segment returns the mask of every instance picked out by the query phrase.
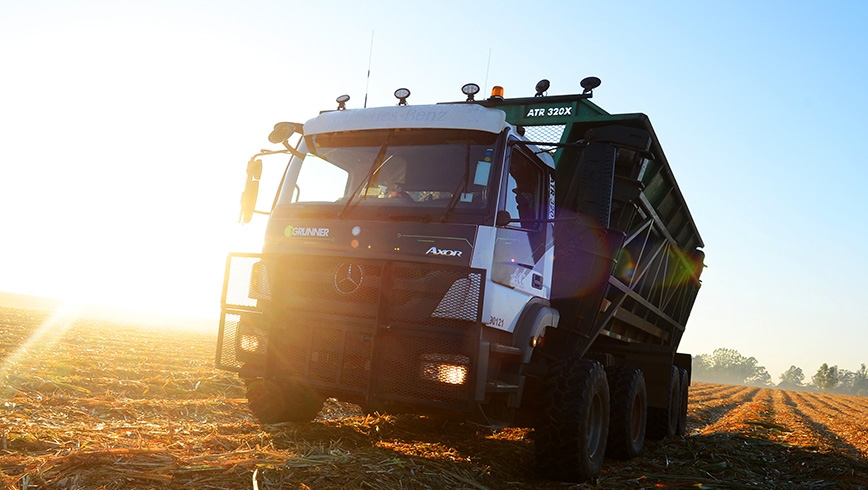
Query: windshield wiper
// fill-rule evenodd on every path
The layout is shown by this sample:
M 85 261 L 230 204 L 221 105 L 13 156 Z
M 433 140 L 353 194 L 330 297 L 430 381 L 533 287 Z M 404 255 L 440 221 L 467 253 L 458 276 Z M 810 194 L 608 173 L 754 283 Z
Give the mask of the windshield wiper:
M 445 211 L 440 220 L 441 223 L 446 223 L 450 214 L 458 204 L 462 195 L 466 193 L 469 184 L 471 163 L 470 161 L 471 155 L 470 143 L 468 142 L 466 147 L 465 164 L 465 170 L 463 178 L 453 193 Z
M 342 218 L 343 214 L 348 210 L 353 202 L 356 202 L 355 197 L 362 189 L 368 185 L 373 176 L 385 162 L 385 156 L 388 145 L 389 139 L 387 135 L 386 139 L 382 144 L 364 179 L 356 189 L 349 195 L 346 203 L 337 216 L 338 219 Z M 363 199 L 367 197 L 367 192 L 364 193 Z

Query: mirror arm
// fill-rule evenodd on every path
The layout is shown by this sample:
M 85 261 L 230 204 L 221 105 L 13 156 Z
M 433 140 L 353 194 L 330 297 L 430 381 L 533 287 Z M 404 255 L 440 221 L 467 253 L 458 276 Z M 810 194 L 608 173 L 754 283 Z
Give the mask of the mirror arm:
M 262 149 L 259 153 L 255 154 L 252 158 L 256 158 L 260 156 L 270 155 L 275 154 L 291 154 L 299 158 L 303 158 L 306 156 L 294 148 L 288 145 L 288 143 L 284 142 L 286 149 L 282 150 L 274 150 Z
M 300 159 L 304 159 L 305 155 L 298 151 L 289 144 L 288 140 L 283 142 L 283 144 L 288 151 L 294 156 Z

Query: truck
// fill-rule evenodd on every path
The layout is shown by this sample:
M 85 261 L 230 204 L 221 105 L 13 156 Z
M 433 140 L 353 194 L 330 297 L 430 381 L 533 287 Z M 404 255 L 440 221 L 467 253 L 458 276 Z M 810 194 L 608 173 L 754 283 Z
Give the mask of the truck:
M 514 425 L 533 428 L 537 472 L 549 479 L 584 482 L 598 476 L 605 457 L 629 459 L 642 453 L 646 438 L 660 439 L 685 433 L 692 356 L 676 352 L 700 286 L 704 244 L 648 117 L 642 113 L 610 114 L 590 101 L 601 80 L 590 76 L 581 81 L 581 93 L 548 96 L 549 81 L 540 81 L 533 96 L 507 98 L 499 85 L 484 99 L 477 84 L 466 84 L 458 101 L 413 106 L 406 88 L 395 90 L 395 106 L 349 109 L 349 95 L 336 98 L 337 106 L 302 123 L 278 122 L 268 138 L 275 148 L 260 151 L 249 160 L 239 222 L 249 222 L 255 213 L 268 215 L 261 253 L 229 253 L 226 265 L 215 366 L 237 372 L 246 381 L 249 410 L 264 423 L 312 421 L 329 397 L 357 404 L 367 411 L 457 416 L 491 427 Z M 256 209 L 263 162 L 280 156 L 283 174 L 269 209 Z

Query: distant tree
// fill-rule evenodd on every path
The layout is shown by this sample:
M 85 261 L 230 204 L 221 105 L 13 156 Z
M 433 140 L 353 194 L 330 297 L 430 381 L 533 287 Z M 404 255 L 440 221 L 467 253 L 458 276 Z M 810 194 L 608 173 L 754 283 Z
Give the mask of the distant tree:
M 801 368 L 794 365 L 792 365 L 784 373 L 780 375 L 780 382 L 777 386 L 783 389 L 796 389 L 803 388 L 805 376 Z
M 829 367 L 827 363 L 824 363 L 818 370 L 816 374 L 812 378 L 812 382 L 816 387 L 825 392 L 829 392 L 837 386 L 839 382 L 839 378 L 838 367 L 836 366 Z
M 771 376 L 767 370 L 764 366 L 757 366 L 753 374 L 745 378 L 744 383 L 749 385 L 758 386 L 770 386 L 774 384 L 772 381 Z
M 838 382 L 835 387 L 834 392 L 844 394 L 849 394 L 853 392 L 854 385 L 856 376 L 855 373 L 844 369 L 839 369 L 837 375 Z
M 860 370 L 856 371 L 854 385 L 853 389 L 853 393 L 858 396 L 868 396 L 868 368 L 866 368 L 866 364 L 862 363 Z
M 770 376 L 764 366 L 758 366 L 756 358 L 747 358 L 734 349 L 718 348 L 710 355 L 699 355 L 694 358 L 693 369 L 693 376 L 699 380 L 732 384 L 749 384 L 763 386 L 772 384 Z
M 838 370 L 838 384 L 835 391 L 839 393 L 863 396 L 868 395 L 868 369 L 865 364 L 862 364 L 860 370 L 853 372 L 841 369 Z
M 699 380 L 706 380 L 710 381 L 712 377 L 712 372 L 713 365 L 710 358 L 710 355 L 706 354 L 702 354 L 694 357 L 692 363 L 692 377 Z

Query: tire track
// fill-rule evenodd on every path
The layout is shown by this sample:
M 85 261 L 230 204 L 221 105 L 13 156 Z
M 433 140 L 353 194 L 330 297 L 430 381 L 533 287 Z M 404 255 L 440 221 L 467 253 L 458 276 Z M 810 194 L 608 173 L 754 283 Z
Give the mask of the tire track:
M 829 419 L 828 413 L 817 409 L 810 399 L 802 393 L 789 391 L 777 390 L 775 407 L 779 423 L 789 428 L 791 432 L 783 433 L 779 436 L 779 440 L 795 445 L 806 447 L 816 447 L 825 451 L 832 451 L 844 453 L 854 457 L 868 457 L 868 431 L 859 425 L 836 418 Z
M 702 383 L 693 383 L 690 390 L 690 396 L 692 400 L 695 400 L 703 403 L 718 399 L 725 399 L 743 390 L 747 387 L 735 385 L 726 385 Z
M 764 390 L 754 387 L 739 387 L 735 390 L 720 390 L 720 396 L 706 402 L 697 402 L 689 412 L 699 424 L 697 432 L 701 434 L 707 434 L 718 431 L 731 432 L 735 425 L 742 425 L 738 422 L 744 419 L 746 413 L 763 409 L 763 400 L 757 400 L 757 395 Z
M 868 417 L 868 411 L 843 410 L 837 406 L 838 399 L 841 395 L 790 392 L 788 394 L 795 405 L 795 409 L 803 415 L 819 431 L 829 440 L 832 446 L 868 458 L 868 430 L 865 426 L 865 422 Z

